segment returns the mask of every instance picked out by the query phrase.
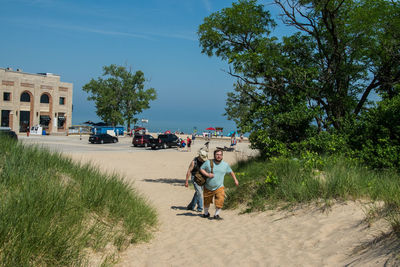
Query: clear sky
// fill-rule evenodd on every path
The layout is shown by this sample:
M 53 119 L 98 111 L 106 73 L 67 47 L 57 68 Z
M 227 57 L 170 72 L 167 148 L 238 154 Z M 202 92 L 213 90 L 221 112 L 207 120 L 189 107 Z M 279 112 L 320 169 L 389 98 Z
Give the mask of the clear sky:
M 151 108 L 138 116 L 149 120 L 148 129 L 159 131 L 179 129 L 189 133 L 196 126 L 200 131 L 207 127 L 222 126 L 225 133 L 236 129 L 235 124 L 223 116 L 227 91 L 232 91 L 235 80 L 223 71 L 227 69 L 227 64 L 214 57 L 210 58 L 201 53 L 196 33 L 204 18 L 214 12 L 230 6 L 235 1 L 225 0 L 114 0 L 0 0 L 1 9 L 0 24 L 0 67 L 21 68 L 24 72 L 35 73 L 49 72 L 60 75 L 63 82 L 74 83 L 73 109 L 73 124 L 80 124 L 86 120 L 100 121 L 95 112 L 94 103 L 87 100 L 87 95 L 81 87 L 92 79 L 102 76 L 102 66 L 113 64 L 132 66 L 133 71 L 142 70 L 147 78 L 146 87 L 154 87 L 159 97 L 150 104 Z M 270 1 L 262 1 L 277 19 L 273 6 L 269 5 Z

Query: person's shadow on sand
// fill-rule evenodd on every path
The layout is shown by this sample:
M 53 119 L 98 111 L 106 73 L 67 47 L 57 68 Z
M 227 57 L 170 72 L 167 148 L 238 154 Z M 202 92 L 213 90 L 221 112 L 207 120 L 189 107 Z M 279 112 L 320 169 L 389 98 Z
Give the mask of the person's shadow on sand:
M 187 216 L 196 217 L 203 216 L 201 215 L 203 214 L 199 213 L 186 212 L 184 213 L 176 214 L 176 216 Z
M 193 217 L 197 216 L 201 216 L 203 214 L 196 212 L 192 211 L 194 212 L 187 211 L 189 212 L 179 213 L 175 215 L 180 216 L 193 216 Z M 171 209 L 178 210 L 187 210 L 187 207 L 181 206 L 171 206 Z
M 172 178 L 159 178 L 157 179 L 144 179 L 142 180 L 146 182 L 159 183 L 163 183 L 170 184 L 176 186 L 184 186 L 185 182 L 186 181 L 182 179 Z
M 171 209 L 178 210 L 187 210 L 187 207 L 181 206 L 171 206 Z

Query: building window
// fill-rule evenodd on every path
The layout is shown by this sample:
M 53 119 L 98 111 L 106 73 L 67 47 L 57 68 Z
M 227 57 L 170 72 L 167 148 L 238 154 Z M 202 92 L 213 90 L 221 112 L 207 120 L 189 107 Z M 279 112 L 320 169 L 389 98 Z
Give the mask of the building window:
M 11 101 L 11 93 L 9 92 L 4 92 L 3 95 L 3 100 L 6 101 Z
M 58 124 L 57 122 L 58 126 L 58 129 L 64 129 L 65 127 L 65 120 L 66 122 L 65 116 L 59 116 L 58 119 Z
M 30 95 L 26 92 L 25 92 L 21 94 L 20 101 L 23 102 L 30 102 Z
M 60 97 L 59 100 L 59 104 L 61 105 L 65 105 L 65 97 Z
M 46 94 L 42 94 L 40 99 L 40 103 L 47 103 L 48 105 L 49 101 L 49 96 Z
M 1 126 L 4 127 L 9 127 L 9 122 L 10 110 L 2 110 L 1 113 Z

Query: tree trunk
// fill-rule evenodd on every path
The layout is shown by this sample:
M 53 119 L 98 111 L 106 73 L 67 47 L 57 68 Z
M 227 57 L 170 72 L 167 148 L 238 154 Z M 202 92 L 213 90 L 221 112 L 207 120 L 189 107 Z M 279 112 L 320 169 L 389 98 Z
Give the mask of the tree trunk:
M 131 130 L 130 126 L 131 122 L 130 124 L 130 119 L 127 119 L 127 133 L 130 134 Z

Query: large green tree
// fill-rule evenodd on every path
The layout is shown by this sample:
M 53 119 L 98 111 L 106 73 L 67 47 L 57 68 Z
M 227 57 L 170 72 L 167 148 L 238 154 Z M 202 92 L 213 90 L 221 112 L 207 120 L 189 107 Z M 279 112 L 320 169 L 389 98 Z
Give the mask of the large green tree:
M 145 81 L 144 73 L 140 70 L 133 73 L 131 69 L 123 66 L 113 65 L 103 67 L 103 77 L 100 77 L 96 80 L 92 78 L 90 82 L 83 86 L 83 90 L 89 93 L 88 100 L 94 100 L 97 110 L 96 112 L 99 117 L 107 123 L 113 125 L 122 124 L 126 122 L 128 131 L 130 131 L 130 126 L 132 122 L 136 123 L 137 119 L 136 116 L 144 110 L 150 108 L 150 101 L 156 99 L 156 92 L 154 88 L 145 89 L 144 86 Z
M 384 93 L 389 97 L 397 93 L 394 89 L 400 80 L 399 57 L 399 5 L 397 1 L 379 0 L 276 0 L 272 1 L 282 10 L 282 19 L 285 24 L 297 30 L 294 34 L 279 39 L 271 35 L 276 24 L 265 7 L 254 0 L 241 0 L 231 6 L 206 17 L 198 32 L 202 52 L 210 56 L 216 55 L 229 63 L 228 73 L 238 79 L 234 92 L 228 94 L 226 113 L 229 119 L 233 119 L 243 131 L 252 132 L 251 139 L 256 148 L 278 151 L 285 145 L 303 140 L 322 131 L 343 132 L 352 120 L 356 119 L 362 109 L 366 107 L 371 92 Z

